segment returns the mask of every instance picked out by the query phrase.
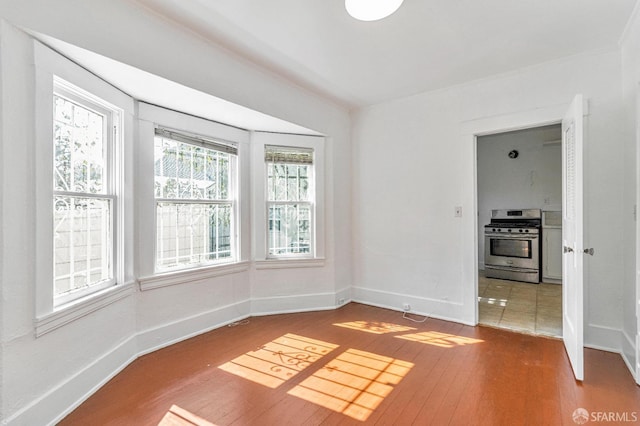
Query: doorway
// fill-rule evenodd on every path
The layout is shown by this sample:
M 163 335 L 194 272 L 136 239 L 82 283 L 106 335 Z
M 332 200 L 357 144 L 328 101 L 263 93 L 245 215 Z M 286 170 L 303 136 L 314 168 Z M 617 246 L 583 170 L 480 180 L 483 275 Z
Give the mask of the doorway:
M 561 127 L 559 123 L 513 131 L 484 135 L 477 138 L 476 162 L 477 166 L 478 246 L 478 322 L 482 325 L 503 328 L 525 333 L 562 338 L 562 174 Z M 539 237 L 539 283 L 531 283 L 487 277 L 484 272 L 485 247 L 484 226 L 491 221 L 491 212 L 498 209 L 538 209 L 543 219 Z

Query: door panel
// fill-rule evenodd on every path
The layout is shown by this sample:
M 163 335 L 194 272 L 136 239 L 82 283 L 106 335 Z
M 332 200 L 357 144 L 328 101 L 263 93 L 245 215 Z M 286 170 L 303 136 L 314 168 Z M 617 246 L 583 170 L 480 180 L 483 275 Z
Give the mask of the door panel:
M 563 341 L 575 375 L 576 380 L 583 380 L 584 351 L 583 346 L 583 282 L 584 276 L 583 239 L 583 95 L 577 95 L 574 99 L 562 122 L 563 200 L 562 238 L 563 242 L 563 266 L 562 270 L 563 284 Z

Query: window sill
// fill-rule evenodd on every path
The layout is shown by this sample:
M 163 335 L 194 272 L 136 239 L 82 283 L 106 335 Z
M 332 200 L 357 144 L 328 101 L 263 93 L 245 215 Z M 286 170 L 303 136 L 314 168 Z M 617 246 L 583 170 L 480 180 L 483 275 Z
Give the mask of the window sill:
M 244 261 L 234 263 L 200 268 L 168 272 L 145 277 L 138 278 L 141 291 L 146 291 L 169 286 L 220 276 L 247 271 L 249 268 L 249 262 Z
M 256 269 L 275 269 L 298 268 L 308 268 L 323 267 L 325 264 L 325 258 L 302 258 L 298 259 L 292 258 L 286 259 L 272 259 L 255 261 Z
M 53 312 L 44 316 L 35 319 L 35 336 L 39 337 L 109 305 L 133 294 L 134 289 L 133 282 L 122 285 L 115 285 L 72 302 L 60 306 Z

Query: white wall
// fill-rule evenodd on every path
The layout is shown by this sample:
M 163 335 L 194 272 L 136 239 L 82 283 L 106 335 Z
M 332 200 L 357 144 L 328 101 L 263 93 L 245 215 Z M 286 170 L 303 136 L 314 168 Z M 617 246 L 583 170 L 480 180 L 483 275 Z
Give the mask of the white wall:
M 0 235 L 2 244 L 2 284 L 0 374 L 0 409 L 3 424 L 46 424 L 56 420 L 140 354 L 251 314 L 252 280 L 261 298 L 282 297 L 287 300 L 289 310 L 334 308 L 336 294 L 348 296 L 351 282 L 350 189 L 344 182 L 350 181 L 351 153 L 349 129 L 350 118 L 345 110 L 250 64 L 234 55 L 155 16 L 133 2 L 98 0 L 90 2 L 71 0 L 53 3 L 28 1 L 0 1 L 0 16 L 13 23 L 1 22 L 0 44 L 1 114 L 0 153 L 12 152 L 1 157 Z M 137 287 L 111 304 L 37 338 L 34 333 L 36 273 L 32 261 L 40 239 L 34 226 L 46 212 L 37 211 L 34 188 L 42 184 L 34 166 L 37 154 L 33 119 L 36 115 L 33 40 L 14 26 L 15 24 L 64 40 L 172 80 L 328 135 L 325 145 L 325 261 L 311 268 L 260 269 L 253 266 L 253 259 L 220 276 L 184 275 L 184 282 L 165 286 L 162 277 L 149 277 L 142 254 L 150 248 L 137 237 L 135 251 L 128 259 L 126 269 L 157 288 L 140 292 Z M 138 144 L 136 135 L 125 142 L 132 151 L 126 162 L 133 171 L 144 149 L 132 149 L 131 144 Z M 126 219 L 129 232 L 138 233 L 144 217 Z M 133 193 L 125 194 L 129 206 L 139 202 L 136 175 Z M 192 62 L 197 57 L 198 67 L 183 66 Z M 321 291 L 322 297 L 304 297 Z M 306 283 L 302 291 L 296 284 Z M 247 232 L 255 232 L 249 224 Z
M 624 134 L 621 130 L 620 56 L 618 51 L 605 51 L 568 58 L 484 80 L 375 105 L 354 114 L 354 299 L 399 309 L 404 301 L 410 302 L 418 312 L 474 324 L 476 260 L 475 157 L 474 132 L 483 134 L 558 122 L 576 93 L 583 93 L 590 101 L 590 112 L 586 127 L 586 242 L 598 254 L 587 261 L 588 278 L 585 301 L 585 343 L 592 345 L 619 350 L 622 321 L 620 310 L 623 276 L 623 254 L 620 245 L 625 229 L 623 225 Z M 463 218 L 454 218 L 454 206 L 463 206 Z
M 545 142 L 561 140 L 560 125 L 483 136 L 479 137 L 477 145 L 478 229 L 478 260 L 481 270 L 484 265 L 484 225 L 490 222 L 492 209 L 518 209 L 531 208 L 549 210 L 561 210 L 562 198 L 562 164 L 560 143 L 550 144 Z M 508 153 L 514 149 L 520 153 L 516 159 L 509 158 Z
M 16 413 L 31 410 L 35 415 L 29 417 L 26 423 L 43 424 L 51 420 L 51 414 L 39 399 L 45 395 L 50 399 L 45 405 L 67 404 L 80 397 L 99 382 L 81 383 L 84 379 L 76 373 L 91 370 L 102 380 L 130 358 L 131 340 L 134 331 L 133 300 L 130 296 L 103 308 L 103 318 L 118 319 L 104 322 L 99 316 L 88 314 L 83 318 L 82 325 L 74 323 L 36 339 L 34 335 L 34 320 L 38 313 L 36 309 L 38 246 L 38 201 L 34 195 L 37 191 L 35 164 L 38 152 L 35 137 L 35 78 L 33 42 L 21 32 L 3 22 L 0 35 L 2 46 L 2 101 L 3 107 L 2 150 L 12 154 L 2 158 L 2 195 L 4 211 L 2 216 L 3 250 L 2 303 L 3 329 L 2 338 L 3 384 L 2 389 L 3 419 L 9 419 Z M 57 392 L 61 383 L 74 383 L 65 395 Z M 106 353 L 112 354 L 108 360 L 102 356 Z
M 637 222 L 633 215 L 634 210 L 637 206 L 640 199 L 638 192 L 638 145 L 640 141 L 640 111 L 637 106 L 640 101 L 640 3 L 635 9 L 622 40 L 621 45 L 622 69 L 622 93 L 623 93 L 626 140 L 624 151 L 625 180 L 624 185 L 624 225 L 625 229 L 624 248 L 625 273 L 622 297 L 623 317 L 623 324 L 622 349 L 625 360 L 632 370 L 640 370 L 637 359 L 638 331 L 637 302 L 640 297 L 640 275 L 637 268 L 639 264 L 637 255 L 640 255 L 640 239 L 638 235 Z M 640 371 L 636 375 L 636 381 L 640 382 Z

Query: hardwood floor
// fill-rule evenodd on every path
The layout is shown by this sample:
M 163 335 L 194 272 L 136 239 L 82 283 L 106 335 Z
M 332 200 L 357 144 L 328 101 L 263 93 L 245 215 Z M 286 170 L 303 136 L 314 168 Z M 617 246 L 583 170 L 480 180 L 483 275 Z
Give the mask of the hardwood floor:
M 560 340 L 538 337 L 485 327 L 472 327 L 434 319 L 416 323 L 403 319 L 403 313 L 352 303 L 337 310 L 251 318 L 247 324 L 221 328 L 142 357 L 134 362 L 63 420 L 60 425 L 300 425 L 368 424 L 418 425 L 575 425 L 572 416 L 576 409 L 585 408 L 592 417 L 604 413 L 614 413 L 627 419 L 640 418 L 640 390 L 618 354 L 585 349 L 585 381 L 575 382 Z

